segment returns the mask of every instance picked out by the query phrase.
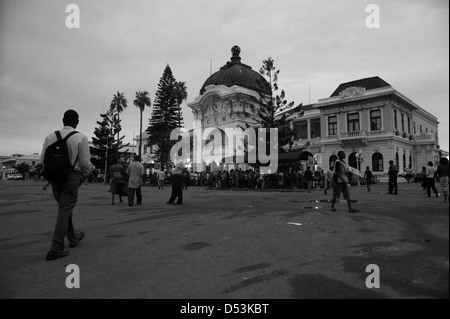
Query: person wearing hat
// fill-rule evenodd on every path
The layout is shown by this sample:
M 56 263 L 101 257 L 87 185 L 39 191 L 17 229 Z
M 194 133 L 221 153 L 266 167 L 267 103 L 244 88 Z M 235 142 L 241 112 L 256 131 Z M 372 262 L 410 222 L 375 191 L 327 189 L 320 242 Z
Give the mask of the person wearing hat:
M 172 191 L 171 196 L 167 204 L 170 204 L 181 205 L 183 201 L 182 186 L 183 188 L 183 178 L 182 173 L 183 175 L 184 166 L 183 162 L 179 162 L 172 171 Z M 174 201 L 178 198 L 177 202 Z
M 53 132 L 47 136 L 44 142 L 40 158 L 44 164 L 45 154 L 48 147 L 58 140 L 58 133 L 62 139 L 72 133 L 66 142 L 68 150 L 68 154 L 73 170 L 68 177 L 66 181 L 51 181 L 54 197 L 58 204 L 58 213 L 53 235 L 52 240 L 51 248 L 46 257 L 49 260 L 53 260 L 67 256 L 70 251 L 64 250 L 65 246 L 64 240 L 66 236 L 70 247 L 76 247 L 85 236 L 84 232 L 75 233 L 72 217 L 73 211 L 78 198 L 78 190 L 81 183 L 82 176 L 89 173 L 95 168 L 90 161 L 91 157 L 89 149 L 88 140 L 87 136 L 75 130 L 79 122 L 79 116 L 77 112 L 73 110 L 67 110 L 64 114 L 62 121 L 64 126 L 60 131 Z
M 399 172 L 397 168 L 394 164 L 394 162 L 395 161 L 391 160 L 389 162 L 388 177 L 389 175 L 388 186 L 388 194 L 398 195 L 398 191 L 397 178 L 398 172 Z

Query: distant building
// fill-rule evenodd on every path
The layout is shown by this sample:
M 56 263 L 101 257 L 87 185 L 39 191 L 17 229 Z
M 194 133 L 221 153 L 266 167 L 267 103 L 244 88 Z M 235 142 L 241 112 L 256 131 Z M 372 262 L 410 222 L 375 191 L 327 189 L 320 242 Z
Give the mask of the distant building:
M 377 175 L 385 176 L 389 167 L 388 162 L 392 159 L 401 171 L 411 166 L 415 172 L 420 172 L 422 166 L 427 166 L 428 160 L 436 164 L 441 156 L 448 156 L 448 152 L 441 150 L 439 145 L 438 126 L 438 119 L 393 88 L 389 83 L 378 77 L 372 77 L 349 82 L 339 85 L 329 98 L 320 99 L 316 104 L 312 105 L 312 109 L 316 111 L 297 119 L 293 114 L 291 125 L 295 133 L 293 144 L 293 149 L 306 150 L 314 154 L 316 164 L 326 170 L 334 164 L 339 150 L 346 151 L 349 165 L 362 171 L 368 166 Z
M 2 160 L 0 160 L 0 168 L 8 170 L 8 169 L 12 169 L 17 165 L 24 163 L 28 164 L 31 168 L 34 168 L 37 164 L 41 163 L 40 159 L 40 155 L 37 153 L 32 153 L 34 154 L 26 155 L 14 154 L 10 157 Z

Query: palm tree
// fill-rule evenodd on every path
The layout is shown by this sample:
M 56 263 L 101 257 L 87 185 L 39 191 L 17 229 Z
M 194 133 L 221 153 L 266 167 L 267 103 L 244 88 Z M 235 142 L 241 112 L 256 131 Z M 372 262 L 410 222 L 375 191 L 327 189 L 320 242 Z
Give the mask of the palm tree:
M 137 92 L 136 93 L 136 98 L 134 101 L 134 105 L 140 109 L 140 135 L 139 140 L 140 140 L 139 145 L 139 149 L 138 153 L 140 157 L 141 155 L 142 141 L 142 114 L 146 106 L 150 107 L 151 103 L 150 99 L 148 96 L 149 93 L 146 91 L 143 92 L 139 91 Z
M 187 89 L 185 82 L 179 81 L 175 83 L 174 88 L 173 94 L 177 102 L 179 111 L 178 118 L 178 126 L 181 127 L 181 103 L 188 98 Z
M 120 113 L 124 111 L 127 107 L 127 100 L 124 95 L 124 93 L 120 93 L 119 90 L 115 96 L 114 94 L 114 97 L 111 103 L 111 107 L 112 109 L 117 111 L 117 117 L 118 115 L 117 121 L 118 119 L 118 123 L 120 126 Z M 118 137 L 117 140 L 118 145 L 119 145 L 120 139 L 119 132 L 117 132 Z

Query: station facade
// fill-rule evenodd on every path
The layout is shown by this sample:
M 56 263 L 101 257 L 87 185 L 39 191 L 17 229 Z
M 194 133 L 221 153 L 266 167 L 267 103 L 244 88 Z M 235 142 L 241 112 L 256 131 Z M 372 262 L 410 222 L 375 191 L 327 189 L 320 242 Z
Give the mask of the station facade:
M 303 106 L 301 110 L 290 112 L 288 119 L 292 134 L 291 145 L 286 148 L 287 153 L 279 153 L 279 159 L 293 162 L 299 161 L 316 169 L 328 170 L 336 161 L 338 150 L 346 151 L 348 164 L 364 172 L 366 165 L 379 177 L 386 177 L 390 159 L 393 160 L 401 171 L 409 167 L 415 172 L 420 172 L 429 160 L 436 164 L 441 156 L 448 156 L 448 152 L 439 149 L 438 119 L 402 94 L 381 78 L 376 76 L 340 84 L 330 97 L 320 99 L 317 103 Z M 271 93 L 270 85 L 262 75 L 241 62 L 239 47 L 235 46 L 232 50 L 231 60 L 206 80 L 194 101 L 187 105 L 192 109 L 195 124 L 203 129 L 214 128 L 222 131 L 226 128 L 241 127 L 258 127 L 258 111 L 270 101 Z M 218 169 L 229 169 L 239 167 L 236 163 L 236 158 L 225 157 L 217 165 Z M 204 171 L 205 163 L 192 167 L 194 171 Z M 229 143 L 225 135 L 223 139 L 224 146 Z

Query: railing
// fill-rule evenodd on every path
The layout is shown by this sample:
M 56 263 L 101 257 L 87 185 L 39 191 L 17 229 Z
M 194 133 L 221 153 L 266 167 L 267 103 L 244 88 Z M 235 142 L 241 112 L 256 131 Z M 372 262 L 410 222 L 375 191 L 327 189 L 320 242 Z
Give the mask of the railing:
M 339 133 L 339 139 L 346 139 L 363 138 L 368 136 L 366 135 L 368 135 L 366 130 L 361 130 L 363 131 L 359 131 L 345 132 Z

